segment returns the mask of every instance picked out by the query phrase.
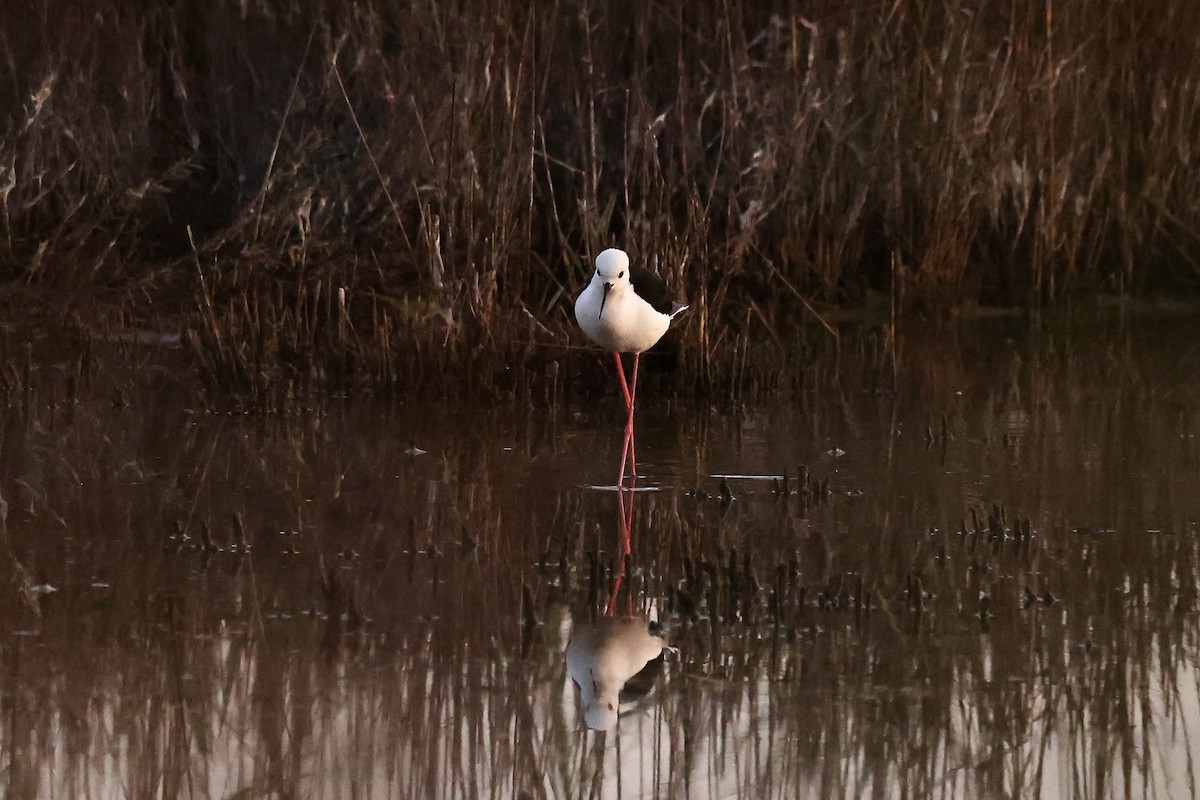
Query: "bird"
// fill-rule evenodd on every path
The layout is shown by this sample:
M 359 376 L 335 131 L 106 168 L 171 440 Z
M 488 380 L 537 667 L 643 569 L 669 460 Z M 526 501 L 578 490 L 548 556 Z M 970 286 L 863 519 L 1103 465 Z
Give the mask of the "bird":
M 586 725 L 593 730 L 609 730 L 615 726 L 626 686 L 638 683 L 634 679 L 660 660 L 666 650 L 673 650 L 648 619 L 636 616 L 601 617 L 595 624 L 580 624 L 575 628 L 565 654 L 569 675 L 580 691 Z M 637 692 L 644 696 L 650 687 L 637 686 Z
M 583 332 L 594 342 L 614 354 L 628 417 L 627 428 L 632 428 L 637 378 L 640 354 L 658 342 L 667 331 L 672 320 L 689 306 L 670 299 L 666 284 L 660 276 L 648 269 L 631 265 L 628 253 L 617 248 L 607 248 L 595 258 L 596 268 L 588 285 L 576 300 L 574 308 L 576 319 Z M 627 382 L 621 358 L 621 353 L 632 353 L 634 357 L 632 380 Z

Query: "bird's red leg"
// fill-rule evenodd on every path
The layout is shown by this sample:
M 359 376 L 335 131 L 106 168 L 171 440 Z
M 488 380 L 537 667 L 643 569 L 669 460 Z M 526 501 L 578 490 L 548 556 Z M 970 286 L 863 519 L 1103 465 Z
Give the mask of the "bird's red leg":
M 627 383 L 619 351 L 613 353 L 618 369 L 618 375 L 623 397 L 627 411 L 631 416 L 633 401 L 628 383 Z
M 636 457 L 636 448 L 634 432 L 634 408 L 640 353 L 635 353 L 634 360 L 633 376 L 630 385 L 630 393 L 628 407 L 629 416 L 627 422 L 627 433 L 629 440 L 629 447 L 631 471 L 635 480 L 637 476 Z
M 636 481 L 637 476 L 636 457 L 636 450 L 634 428 L 634 419 L 631 413 L 627 421 L 625 432 L 625 450 L 627 451 L 629 458 L 631 477 Z M 622 466 L 622 479 L 624 476 L 624 466 Z M 624 455 L 623 453 L 622 464 L 624 464 Z
M 620 353 L 614 352 L 614 356 L 618 369 L 618 375 L 627 413 L 627 420 L 625 430 L 625 441 L 623 450 L 619 485 L 623 485 L 625 470 L 626 457 L 631 455 L 632 469 L 636 477 L 636 456 L 632 445 L 634 414 L 634 399 L 631 385 L 627 382 L 622 363 Z M 638 362 L 638 354 L 635 354 L 635 364 L 634 380 L 632 388 L 636 390 L 636 369 Z
M 631 411 L 635 401 L 637 380 L 640 357 L 640 353 L 635 353 L 634 358 L 633 375 L 629 386 L 628 403 L 629 404 Z

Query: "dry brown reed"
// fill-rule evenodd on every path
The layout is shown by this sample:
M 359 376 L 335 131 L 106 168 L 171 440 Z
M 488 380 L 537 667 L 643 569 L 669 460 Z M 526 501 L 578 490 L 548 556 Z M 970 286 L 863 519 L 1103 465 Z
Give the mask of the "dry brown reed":
M 791 3 L 771 13 L 743 0 L 709 3 L 391 4 L 212 3 L 190 8 L 125 0 L 98 10 L 57 0 L 3 10 L 0 151 L 0 276 L 86 295 L 116 296 L 134 322 L 182 330 L 208 390 L 241 392 L 261 406 L 316 386 L 337 392 L 368 386 L 407 390 L 428 384 L 452 364 L 476 385 L 508 388 L 560 361 L 577 343 L 568 312 L 592 253 L 613 242 L 659 268 L 694 304 L 678 342 L 683 380 L 694 385 L 744 385 L 746 351 L 791 344 L 798 319 L 830 327 L 830 310 L 888 299 L 935 316 L 980 303 L 1037 307 L 1100 291 L 1122 293 L 1195 288 L 1200 277 L 1200 212 L 1193 152 L 1200 112 L 1200 10 L 1194 3 L 1020 2 L 1003 5 Z

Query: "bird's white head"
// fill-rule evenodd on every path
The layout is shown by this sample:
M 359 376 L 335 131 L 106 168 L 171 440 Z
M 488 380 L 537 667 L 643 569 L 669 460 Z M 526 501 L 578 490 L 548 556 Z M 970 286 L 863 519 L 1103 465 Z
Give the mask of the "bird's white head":
M 609 291 L 622 286 L 628 285 L 630 281 L 629 271 L 630 263 L 627 253 L 617 248 L 608 248 L 600 253 L 596 259 L 596 279 L 603 283 Z

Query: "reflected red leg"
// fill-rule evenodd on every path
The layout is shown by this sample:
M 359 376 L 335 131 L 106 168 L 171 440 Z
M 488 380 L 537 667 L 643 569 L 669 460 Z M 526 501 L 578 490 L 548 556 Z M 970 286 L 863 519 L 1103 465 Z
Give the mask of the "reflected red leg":
M 620 589 L 623 582 L 624 572 L 624 555 L 619 558 L 618 573 L 614 578 L 612 589 L 604 611 L 604 616 L 612 616 L 620 593 Z
M 617 484 L 619 493 L 624 487 L 626 471 L 626 465 L 631 453 L 632 448 L 633 432 L 632 425 L 627 421 L 623 443 L 619 474 Z
M 611 616 L 614 612 L 625 575 L 626 560 L 631 550 L 631 528 L 633 508 L 633 493 L 629 493 L 628 506 L 626 501 L 624 489 L 618 484 L 617 494 L 618 498 L 618 557 L 611 592 L 604 612 L 605 616 Z M 632 609 L 632 599 L 629 599 L 630 607 Z
M 632 490 L 636 481 L 636 474 L 631 482 L 628 502 L 625 511 L 625 520 L 622 547 L 622 574 L 624 573 L 625 563 L 625 558 L 631 551 L 631 541 L 633 524 L 634 502 L 636 495 Z M 633 615 L 633 600 L 632 593 L 626 590 L 627 614 Z
M 625 488 L 625 454 L 630 450 L 630 429 L 626 429 L 624 451 L 620 460 L 620 476 L 617 482 L 617 570 L 612 579 L 612 590 L 608 597 L 608 602 L 605 607 L 605 616 L 611 616 L 617 607 L 617 600 L 620 595 L 620 588 L 625 581 L 625 560 L 632 548 L 632 530 L 634 530 L 634 499 L 637 495 L 633 490 L 637 480 L 637 476 L 631 481 L 628 489 Z M 627 597 L 630 614 L 634 613 L 634 599 Z M 630 499 L 624 498 L 627 491 Z

